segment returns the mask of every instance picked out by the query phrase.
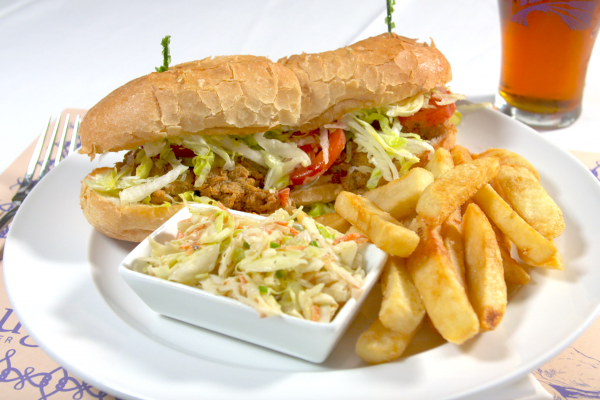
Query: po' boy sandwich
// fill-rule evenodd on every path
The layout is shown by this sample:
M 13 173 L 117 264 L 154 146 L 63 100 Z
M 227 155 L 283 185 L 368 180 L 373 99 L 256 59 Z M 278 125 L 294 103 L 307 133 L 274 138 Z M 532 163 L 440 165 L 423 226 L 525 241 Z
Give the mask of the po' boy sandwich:
M 121 240 L 141 241 L 180 209 L 184 201 L 198 201 L 208 196 L 229 208 L 266 215 L 282 207 L 304 206 L 317 215 L 331 210 L 330 204 L 341 190 L 361 193 L 397 178 L 439 146 L 450 148 L 454 145 L 456 129 L 452 122 L 457 98 L 444 86 L 452 79 L 449 63 L 435 46 L 387 33 L 334 51 L 291 56 L 275 62 L 263 57 L 247 56 L 223 56 L 180 64 L 133 80 L 108 95 L 87 113 L 81 125 L 82 153 L 94 158 L 98 154 L 127 150 L 122 161 L 111 168 L 97 168 L 83 180 L 80 201 L 83 212 L 88 221 L 102 233 Z

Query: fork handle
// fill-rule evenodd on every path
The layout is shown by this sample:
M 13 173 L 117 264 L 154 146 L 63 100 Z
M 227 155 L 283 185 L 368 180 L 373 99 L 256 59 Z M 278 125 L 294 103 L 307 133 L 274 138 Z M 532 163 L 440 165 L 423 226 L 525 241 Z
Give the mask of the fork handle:
M 0 218 L 0 232 L 11 222 L 17 211 L 19 207 L 20 206 L 15 206 Z

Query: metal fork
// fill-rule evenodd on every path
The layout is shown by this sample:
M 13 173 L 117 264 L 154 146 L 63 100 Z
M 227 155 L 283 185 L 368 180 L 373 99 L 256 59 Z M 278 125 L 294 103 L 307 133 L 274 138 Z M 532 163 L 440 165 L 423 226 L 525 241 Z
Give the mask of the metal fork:
M 45 154 L 42 153 L 47 136 L 51 131 L 50 126 L 52 115 L 50 115 L 43 129 L 37 142 L 26 172 L 18 190 L 12 199 L 13 207 L 0 218 L 0 233 L 8 225 L 15 215 L 24 200 L 38 182 L 45 176 L 52 166 L 58 165 L 62 158 L 70 120 L 70 115 L 67 113 L 62 132 L 58 142 L 58 148 L 53 162 L 51 159 L 57 139 L 58 128 L 60 124 L 61 116 L 59 115 L 52 130 L 49 142 L 45 150 Z M 81 120 L 78 114 L 75 120 L 67 155 L 74 153 L 77 147 L 78 131 Z M 38 165 L 41 165 L 36 179 L 34 179 L 35 174 Z M 0 254 L 0 261 L 3 257 L 3 250 Z

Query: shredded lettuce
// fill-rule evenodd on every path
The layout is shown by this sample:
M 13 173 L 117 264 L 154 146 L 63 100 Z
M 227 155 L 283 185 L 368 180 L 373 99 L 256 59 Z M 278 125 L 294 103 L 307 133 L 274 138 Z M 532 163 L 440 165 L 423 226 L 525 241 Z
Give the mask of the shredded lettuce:
M 145 151 L 143 148 L 136 156 L 136 162 L 140 163 L 136 169 L 136 176 L 142 179 L 144 179 L 148 177 L 152 168 L 154 164 L 151 158 L 147 156 Z
M 194 202 L 199 203 L 215 206 L 219 203 L 218 202 L 208 197 L 204 196 L 198 196 L 193 192 L 195 191 L 186 191 L 188 192 L 181 193 L 179 194 L 180 198 L 184 201 L 184 203 L 190 202 Z
M 343 117 L 341 122 L 348 126 L 353 135 L 351 139 L 357 146 L 357 151 L 367 153 L 370 163 L 374 165 L 367 187 L 371 189 L 377 186 L 382 177 L 388 181 L 396 179 L 404 172 L 419 160 L 416 155 L 425 151 L 433 151 L 433 147 L 418 135 L 411 133 L 405 133 L 401 132 L 402 127 L 395 117 L 412 115 L 423 107 L 431 94 L 427 93 L 417 95 L 393 105 L 366 110 L 352 112 Z M 374 121 L 378 122 L 379 130 L 372 126 Z M 398 171 L 397 162 L 401 167 Z
M 456 110 L 450 119 L 450 122 L 456 126 L 457 126 L 461 123 L 462 119 L 462 114 L 460 111 Z
M 235 153 L 230 156 L 229 152 L 224 148 L 218 144 L 213 140 L 207 138 L 206 141 L 210 149 L 215 153 L 220 156 L 220 158 L 224 160 L 223 170 L 233 170 L 235 163 L 234 161 Z
M 440 106 L 452 104 L 459 100 L 465 100 L 466 96 L 462 94 L 454 93 L 445 93 L 437 89 L 433 89 L 431 92 L 436 104 Z
M 333 204 L 334 203 L 315 203 L 310 206 L 308 211 L 307 214 L 312 217 L 314 218 L 325 214 L 334 213 L 335 211 Z
M 122 190 L 119 194 L 122 203 L 127 204 L 141 201 L 145 198 L 153 193 L 153 192 L 162 188 L 168 184 L 174 181 L 183 173 L 187 171 L 188 167 L 180 164 L 164 175 L 155 178 L 148 182 L 142 183 Z
M 329 144 L 327 128 L 340 128 L 346 130 L 346 163 L 350 161 L 356 151 L 366 153 L 371 166 L 353 166 L 348 173 L 358 170 L 370 175 L 367 185 L 369 189 L 376 188 L 382 178 L 388 181 L 398 178 L 418 161 L 417 154 L 434 149 L 417 134 L 402 132 L 402 126 L 396 117 L 409 116 L 428 106 L 430 98 L 435 98 L 438 104 L 449 104 L 464 96 L 448 93 L 435 89 L 429 92 L 419 94 L 395 104 L 348 113 L 339 121 L 321 128 L 318 135 L 306 133 L 299 134 L 288 127 L 279 127 L 266 132 L 247 135 L 216 136 L 184 135 L 144 144 L 135 154 L 135 163 L 130 159 L 120 168 L 87 180 L 88 185 L 100 193 L 119 197 L 126 203 L 140 201 L 148 203 L 152 189 L 157 190 L 172 182 L 184 173 L 186 167 L 192 167 L 196 178 L 193 186 L 197 188 L 204 184 L 211 170 L 217 167 L 227 170 L 233 170 L 237 157 L 243 157 L 268 169 L 263 189 L 274 191 L 290 186 L 290 174 L 297 168 L 309 166 L 312 161 L 309 155 L 298 146 L 309 144 L 320 145 L 325 163 L 329 161 Z M 176 157 L 171 145 L 177 145 L 193 151 L 195 156 L 180 159 Z M 169 164 L 171 170 L 162 176 L 149 176 L 154 167 L 163 171 Z M 461 122 L 461 114 L 457 110 L 450 120 L 456 125 Z M 194 193 L 181 197 L 186 201 L 194 201 Z M 310 212 L 321 212 L 316 208 Z
M 251 147 L 258 147 L 258 146 L 252 135 L 247 135 L 249 136 L 236 138 L 231 136 L 216 137 L 213 139 L 230 151 L 238 154 L 264 167 L 268 167 L 260 152 Z M 251 145 L 248 144 L 250 141 Z
M 152 157 L 157 155 L 161 153 L 161 152 L 164 148 L 166 144 L 166 141 L 162 140 L 164 141 L 157 141 L 145 143 L 142 147 L 144 149 L 145 153 L 148 157 Z
M 320 129 L 320 143 L 323 154 L 323 160 L 324 164 L 328 164 L 329 160 L 329 142 L 328 138 L 329 134 L 327 129 L 323 127 L 323 128 Z
M 416 95 L 401 101 L 396 104 L 387 107 L 386 114 L 389 117 L 406 117 L 410 116 L 414 114 L 427 105 L 431 96 L 431 91 L 426 93 L 418 94 Z
M 282 159 L 288 159 L 295 160 L 295 163 L 305 167 L 311 164 L 311 159 L 304 151 L 297 147 L 296 143 L 292 142 L 283 142 L 276 139 L 270 139 L 266 138 L 264 133 L 256 133 L 254 137 L 259 146 L 271 155 L 277 156 Z M 264 151 L 263 156 L 264 158 Z
M 367 188 L 371 190 L 377 187 L 382 176 L 381 170 L 378 168 L 374 168 L 368 181 L 366 185 Z
M 196 180 L 194 184 L 195 187 L 199 187 L 203 184 L 212 168 L 214 161 L 215 157 L 213 152 L 209 149 L 204 149 L 205 154 L 200 154 L 193 158 L 193 171 L 196 176 Z

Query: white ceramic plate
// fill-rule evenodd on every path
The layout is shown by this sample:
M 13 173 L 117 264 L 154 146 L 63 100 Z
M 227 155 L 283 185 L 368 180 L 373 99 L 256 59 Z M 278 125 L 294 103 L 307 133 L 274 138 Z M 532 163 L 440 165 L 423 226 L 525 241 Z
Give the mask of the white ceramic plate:
M 11 228 L 5 251 L 5 281 L 10 299 L 21 322 L 37 343 L 55 360 L 74 374 L 101 389 L 125 399 L 191 399 L 202 398 L 289 399 L 323 397 L 352 399 L 357 398 L 452 399 L 517 380 L 556 355 L 578 337 L 600 311 L 600 212 L 600 186 L 591 173 L 571 155 L 547 142 L 540 134 L 496 112 L 482 110 L 465 116 L 458 141 L 476 153 L 490 147 L 503 147 L 525 155 L 538 169 L 544 186 L 563 209 L 567 228 L 556 242 L 567 266 L 566 271 L 534 271 L 531 282 L 510 303 L 505 318 L 498 329 L 479 336 L 460 347 L 448 344 L 396 362 L 375 366 L 365 366 L 354 354 L 354 341 L 373 317 L 377 302 L 367 303 L 332 354 L 323 364 L 316 365 L 161 316 L 151 311 L 120 278 L 116 268 L 134 245 L 107 238 L 93 230 L 84 219 L 78 204 L 80 181 L 93 167 L 83 156 L 70 157 L 46 177 L 24 203 Z M 118 157 L 107 157 L 101 164 L 110 166 Z

